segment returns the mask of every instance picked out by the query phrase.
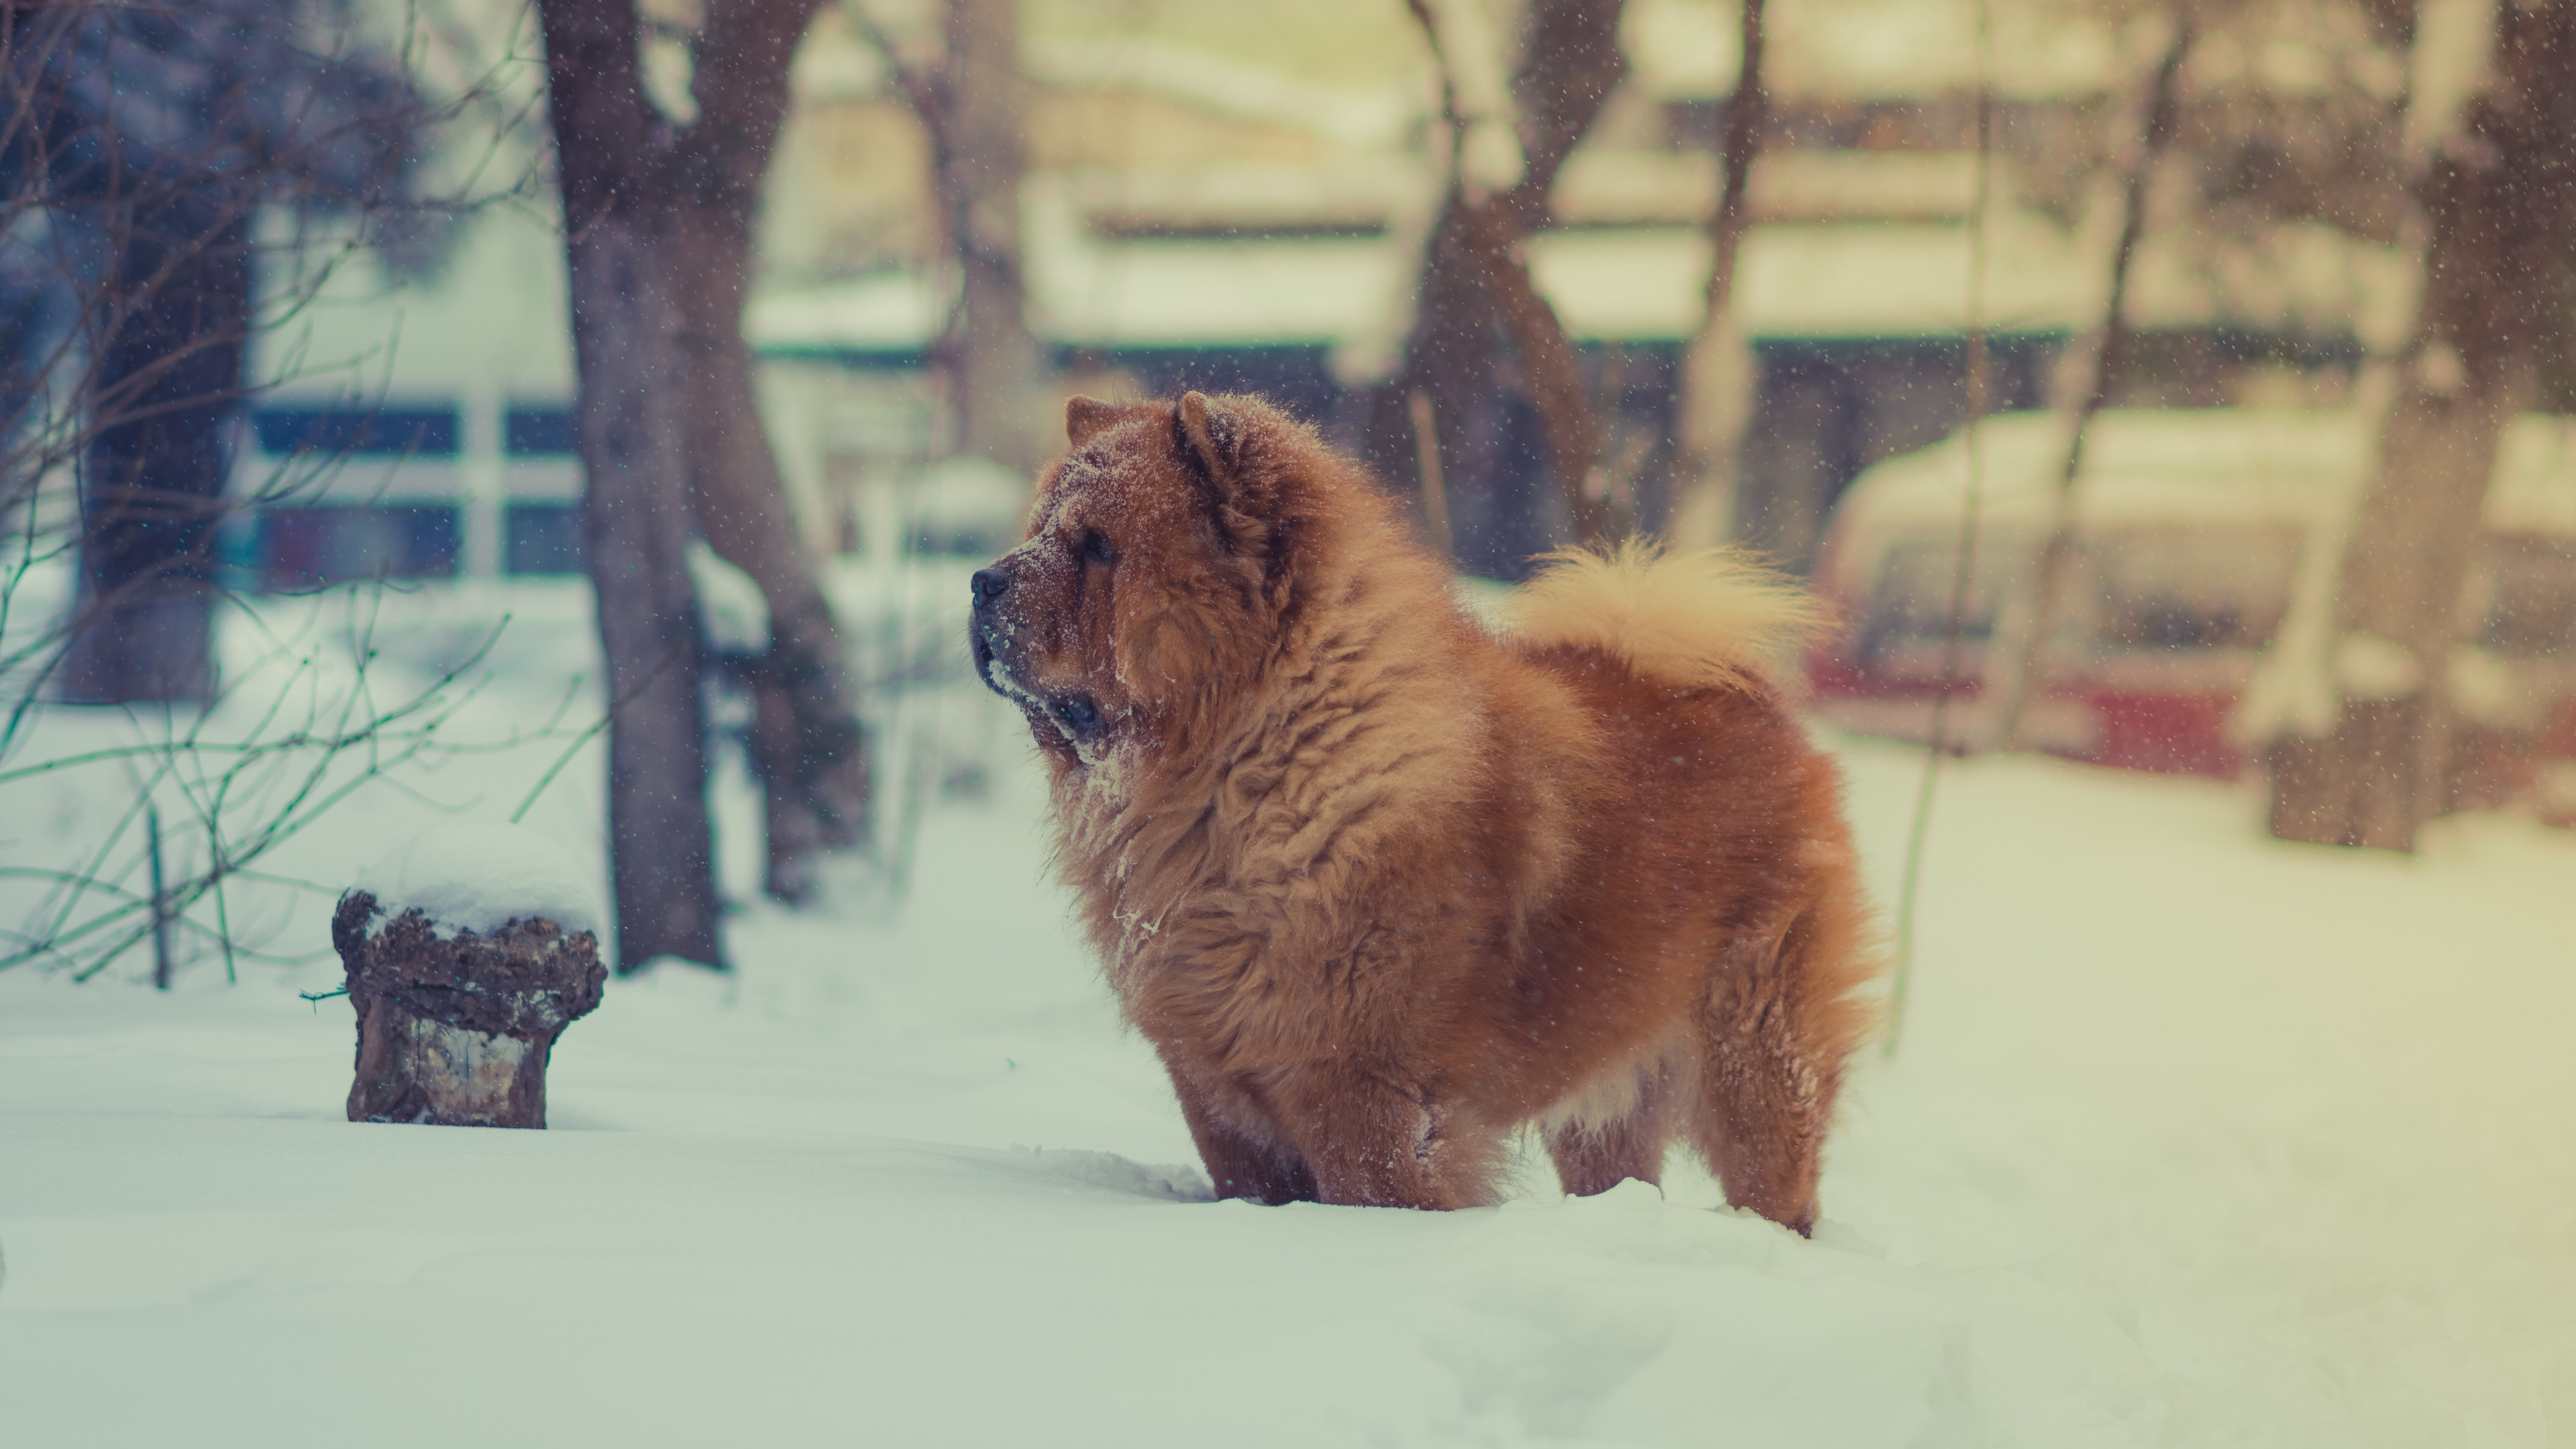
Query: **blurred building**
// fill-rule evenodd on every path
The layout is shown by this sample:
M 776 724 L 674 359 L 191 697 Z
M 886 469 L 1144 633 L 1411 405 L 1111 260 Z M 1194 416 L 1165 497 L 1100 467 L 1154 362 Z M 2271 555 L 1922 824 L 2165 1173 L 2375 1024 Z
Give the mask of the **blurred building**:
M 1024 1 L 1021 51 L 1032 86 L 1021 226 L 1033 328 L 1073 388 L 1162 392 L 1186 385 L 1258 389 L 1315 418 L 1386 358 L 1440 180 L 1423 153 L 1432 92 L 1427 51 L 1398 0 Z M 1803 565 L 1833 500 L 1871 462 L 1933 442 L 1963 417 L 1976 77 L 1968 0 L 1772 0 L 1772 134 L 1752 182 L 1757 218 L 1737 280 L 1738 311 L 1763 365 L 1741 520 L 1754 540 Z M 270 349 L 304 368 L 254 418 L 243 467 L 282 473 L 323 443 L 357 455 L 315 498 L 271 510 L 240 552 L 246 568 L 287 584 L 367 572 L 540 573 L 578 558 L 560 251 L 542 206 L 479 214 L 443 273 L 423 284 L 341 287 L 345 310 L 316 309 L 311 335 Z M 845 552 L 890 546 L 886 498 L 946 449 L 944 410 L 929 355 L 950 295 L 924 134 L 843 12 L 826 7 L 796 69 L 796 105 L 774 171 L 763 242 L 765 276 L 747 316 L 782 461 L 817 540 Z M 1717 130 L 1736 71 L 1734 7 L 1712 0 L 1629 0 L 1624 33 L 1631 71 L 1557 185 L 1555 224 L 1529 243 L 1534 273 L 1594 365 L 1619 426 L 1648 440 L 1667 436 L 1680 347 L 1699 325 Z M 2390 257 L 2319 232 L 2256 257 L 2217 258 L 2152 231 L 2131 291 L 2144 338 L 2113 400 L 2132 407 L 2337 402 L 2357 356 L 2356 319 L 2391 292 Z M 2032 183 L 2062 136 L 2083 135 L 2134 62 L 2099 14 L 2027 0 L 1995 0 L 2000 167 L 1982 298 L 1999 408 L 2039 406 L 2056 349 L 2098 309 L 2097 248 L 2044 214 Z M 871 11 L 907 41 L 936 46 L 935 6 L 872 0 Z M 1524 440 L 1493 452 L 1498 475 L 1539 468 L 1532 420 Z M 1455 480 L 1461 488 L 1533 486 L 1529 475 Z
M 1023 206 L 1034 324 L 1071 374 L 1162 393 L 1188 384 L 1259 388 L 1320 419 L 1397 324 L 1439 178 L 1422 155 L 1430 57 L 1394 0 L 1334 0 L 1287 9 L 1242 1 L 1140 7 L 1055 1 L 1024 6 L 1024 61 L 1038 85 Z M 1775 0 L 1770 9 L 1773 123 L 1752 183 L 1758 223 L 1741 260 L 1736 303 L 1764 366 L 1743 517 L 1755 539 L 1803 565 L 1832 501 L 1867 464 L 1940 438 L 1964 417 L 1976 73 L 1968 0 Z M 1530 243 L 1535 275 L 1596 367 L 1602 395 L 1634 432 L 1667 437 L 1680 348 L 1699 324 L 1708 251 L 1700 231 L 1718 186 L 1713 147 L 1737 66 L 1735 8 L 1718 0 L 1629 0 L 1624 30 L 1631 71 L 1557 184 L 1555 225 Z M 772 218 L 773 284 L 754 321 L 769 354 L 873 365 L 890 354 L 886 333 L 836 321 L 935 315 L 924 280 L 926 158 L 916 129 L 857 39 L 827 23 L 812 42 Z M 2394 255 L 2317 231 L 2231 257 L 2195 240 L 2152 233 L 2132 283 L 2131 314 L 2144 330 L 2112 400 L 2127 407 L 2338 403 L 2359 356 L 2357 316 L 2403 290 Z M 2080 179 L 2063 176 L 2139 67 L 2133 43 L 2089 9 L 1996 0 L 1997 174 L 1982 311 L 1991 334 L 1995 407 L 2040 406 L 2058 347 L 2098 311 L 2101 248 L 2041 209 Z M 1534 418 L 1521 418 L 1524 445 L 1492 452 L 1501 469 L 1539 469 Z

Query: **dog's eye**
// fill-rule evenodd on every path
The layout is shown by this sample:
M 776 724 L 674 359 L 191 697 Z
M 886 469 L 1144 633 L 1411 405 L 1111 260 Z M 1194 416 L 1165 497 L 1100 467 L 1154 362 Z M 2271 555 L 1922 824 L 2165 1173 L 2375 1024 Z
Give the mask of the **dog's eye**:
M 1096 529 L 1087 529 L 1081 539 L 1080 548 L 1081 556 L 1087 561 L 1113 566 L 1117 562 L 1118 554 L 1104 533 Z

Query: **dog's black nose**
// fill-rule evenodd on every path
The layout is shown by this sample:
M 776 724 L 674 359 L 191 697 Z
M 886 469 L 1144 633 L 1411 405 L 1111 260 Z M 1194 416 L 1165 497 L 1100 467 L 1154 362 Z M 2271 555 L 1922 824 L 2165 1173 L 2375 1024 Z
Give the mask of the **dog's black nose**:
M 971 580 L 971 588 L 974 602 L 978 607 L 988 605 L 1006 592 L 1010 582 L 1008 576 L 999 570 L 990 568 L 976 571 Z

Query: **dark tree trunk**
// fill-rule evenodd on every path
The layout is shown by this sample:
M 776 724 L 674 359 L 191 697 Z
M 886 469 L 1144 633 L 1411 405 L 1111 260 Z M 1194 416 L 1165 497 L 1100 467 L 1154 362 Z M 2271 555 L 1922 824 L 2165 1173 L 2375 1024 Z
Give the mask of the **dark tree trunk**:
M 788 68 L 818 0 L 785 0 L 776 4 L 720 6 L 710 14 L 692 81 L 700 115 L 681 142 L 676 275 L 689 279 L 677 292 L 688 358 L 688 475 L 696 518 L 713 550 L 759 583 L 770 613 L 769 649 L 750 678 L 755 720 L 749 746 L 764 787 L 769 894 L 792 902 L 809 896 L 817 854 L 864 838 L 868 800 L 867 759 L 850 676 L 812 550 L 799 529 L 757 407 L 752 358 L 739 324 L 754 263 L 753 235 L 760 190 L 786 109 Z
M 564 205 L 573 335 L 579 384 L 579 444 L 586 474 L 585 533 L 610 694 L 610 830 L 619 971 L 630 972 L 666 955 L 722 969 L 709 816 L 698 610 L 687 562 L 689 391 L 675 263 L 677 233 L 663 125 L 648 107 L 640 73 L 638 24 L 631 0 L 540 0 Z
M 1618 44 L 1619 0 L 1535 0 L 1527 17 L 1521 68 L 1512 80 L 1523 156 L 1522 180 L 1501 195 L 1475 196 L 1454 182 L 1425 251 L 1415 313 L 1397 374 L 1371 389 L 1361 408 L 1364 454 L 1401 491 L 1419 490 L 1411 397 L 1420 391 L 1430 400 L 1443 472 L 1452 498 L 1490 484 L 1460 465 L 1466 430 L 1477 403 L 1491 394 L 1498 375 L 1497 342 L 1508 342 L 1519 368 L 1521 386 L 1541 418 L 1549 464 L 1578 537 L 1595 541 L 1616 527 L 1595 485 L 1603 431 L 1575 347 L 1531 276 L 1521 241 L 1548 218 L 1553 182 L 1625 71 Z
M 2564 331 L 2561 294 L 2566 240 L 2576 201 L 2576 0 L 2496 9 L 2489 85 L 2469 103 L 2460 131 L 2432 156 L 2421 190 L 2427 227 L 2424 288 L 2416 340 L 2400 360 L 2397 395 L 2385 424 L 2378 467 L 2353 526 L 2336 601 L 2335 682 L 2343 702 L 2333 732 L 2323 737 L 2288 736 L 2272 744 L 2271 830 L 2280 838 L 2411 851 L 2420 825 L 2443 805 L 2451 750 L 2444 673 L 2456 639 L 2463 588 L 2480 531 L 2483 503 L 2505 426 L 2534 397 L 2538 347 Z
M 1551 218 L 1551 188 L 1626 71 L 1618 35 L 1624 0 L 1533 0 L 1526 17 L 1521 65 L 1511 81 L 1525 158 L 1523 180 L 1489 207 L 1471 203 L 1462 209 L 1464 234 L 1485 284 L 1486 294 L 1519 363 L 1523 388 L 1539 415 L 1552 471 L 1578 540 L 1597 543 L 1624 529 L 1628 520 L 1614 516 L 1600 469 L 1605 435 L 1591 389 L 1582 374 L 1578 351 L 1532 276 L 1521 241 Z
M 1539 416 L 1550 466 L 1576 539 L 1587 544 L 1604 542 L 1623 526 L 1608 505 L 1608 489 L 1600 471 L 1603 431 L 1576 349 L 1550 303 L 1537 288 L 1521 245 L 1524 233 L 1510 209 L 1491 201 L 1458 200 L 1459 240 L 1477 267 L 1487 301 L 1518 361 L 1521 386 Z
M 118 208 L 108 228 L 113 297 L 120 302 L 96 354 L 93 416 L 101 420 L 81 467 L 82 573 L 80 597 L 58 686 L 64 700 L 92 704 L 206 701 L 213 693 L 210 635 L 214 597 L 214 547 L 228 471 L 227 422 L 240 397 L 251 284 L 247 222 L 217 188 L 152 188 L 149 200 Z
M 1358 449 L 1377 474 L 1400 492 L 1421 493 L 1423 458 L 1439 464 L 1451 523 L 1452 553 L 1467 569 L 1501 570 L 1528 547 L 1522 541 L 1492 539 L 1477 525 L 1493 513 L 1490 496 L 1496 480 L 1467 467 L 1469 432 L 1480 406 L 1487 404 L 1500 384 L 1491 317 L 1478 271 L 1464 256 L 1450 206 L 1444 205 L 1425 248 L 1412 319 L 1397 372 L 1352 400 L 1359 417 Z M 1433 436 L 1418 435 L 1425 414 Z
M 2447 782 L 2452 724 L 2439 673 L 2455 641 L 2457 607 L 2477 539 L 2483 500 L 2505 427 L 2533 394 L 2528 358 L 2517 365 L 2454 389 L 2428 389 L 2410 365 L 2383 433 L 2379 469 L 2362 506 L 2347 553 L 2336 609 L 2339 641 L 2331 662 L 2343 701 L 2334 731 L 2325 737 L 2285 736 L 2271 744 L 2270 832 L 2280 839 L 2412 851 L 2418 828 L 2440 810 Z

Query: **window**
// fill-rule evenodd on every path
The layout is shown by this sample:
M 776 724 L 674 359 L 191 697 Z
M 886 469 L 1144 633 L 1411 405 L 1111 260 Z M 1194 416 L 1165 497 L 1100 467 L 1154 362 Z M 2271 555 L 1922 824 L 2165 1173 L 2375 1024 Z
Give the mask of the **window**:
M 2114 651 L 2258 651 L 2267 644 L 2289 605 L 2300 539 L 2293 529 L 2132 529 L 2088 541 L 2085 558 L 2095 580 L 2095 635 L 2103 646 Z
M 289 590 L 374 579 L 416 579 L 454 576 L 458 569 L 459 517 L 456 508 L 436 506 L 349 506 L 265 509 L 260 514 L 255 552 L 259 572 L 267 588 Z
M 458 451 L 458 416 L 452 408 L 371 409 L 262 408 L 254 414 L 254 427 L 261 451 L 273 455 L 319 454 L 324 455 L 453 457 Z
M 2484 621 L 2475 638 L 2487 650 L 2508 658 L 2529 658 L 2576 653 L 2576 549 L 2560 540 L 2526 535 L 2488 539 L 2479 583 L 2486 594 Z
M 1958 550 L 1955 543 L 1908 541 L 1895 544 L 1887 553 L 1864 616 L 1859 653 L 1869 659 L 1909 646 L 1940 645 L 1953 628 L 1953 596 L 1958 584 Z M 1998 609 L 2000 570 L 1994 545 L 1980 549 L 1965 598 L 1958 606 L 1957 630 L 1960 640 L 1981 645 L 1991 637 Z
M 574 412 L 564 407 L 512 406 L 506 410 L 504 418 L 504 441 L 506 453 L 517 456 L 571 456 L 578 452 L 578 428 Z
M 572 503 L 512 503 L 504 513 L 504 569 L 515 575 L 552 575 L 580 573 L 585 566 L 580 505 Z

